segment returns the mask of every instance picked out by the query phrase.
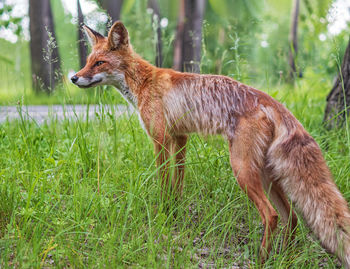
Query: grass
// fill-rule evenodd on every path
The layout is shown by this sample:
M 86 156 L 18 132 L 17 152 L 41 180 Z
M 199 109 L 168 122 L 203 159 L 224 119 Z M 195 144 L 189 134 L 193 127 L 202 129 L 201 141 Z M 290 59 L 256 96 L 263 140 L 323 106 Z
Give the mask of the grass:
M 222 267 L 259 268 L 257 258 L 263 230 L 257 210 L 240 189 L 231 171 L 226 141 L 221 138 L 193 135 L 188 143 L 184 194 L 179 202 L 170 204 L 170 211 L 176 213 L 176 218 L 169 214 L 160 198 L 160 189 L 152 144 L 140 126 L 136 115 L 116 118 L 113 109 L 105 111 L 102 105 L 95 118 L 80 118 L 58 121 L 53 117 L 41 125 L 24 120 L 1 123 L 0 129 L 0 268 L 57 267 L 117 268 L 121 267 L 172 268 L 193 268 Z M 285 38 L 281 37 L 281 25 L 270 28 L 279 36 L 270 42 L 270 50 L 257 46 L 260 37 L 252 33 L 238 43 L 237 37 L 224 40 L 221 45 L 219 27 L 208 24 L 204 30 L 202 69 L 206 72 L 230 74 L 263 89 L 286 105 L 320 144 L 337 184 L 347 200 L 350 201 L 349 129 L 326 131 L 321 126 L 325 104 L 325 97 L 330 88 L 329 70 L 333 70 L 329 55 L 333 50 L 330 42 L 322 44 L 308 36 L 306 44 L 322 47 L 321 51 L 302 45 L 304 56 L 315 52 L 314 60 L 318 65 L 312 68 L 326 74 L 316 74 L 304 67 L 304 79 L 297 81 L 295 89 L 283 84 L 285 79 L 275 80 L 276 71 L 282 71 L 286 57 L 283 52 Z M 84 91 L 64 81 L 62 86 L 50 96 L 34 94 L 31 89 L 29 46 L 27 41 L 12 44 L 0 39 L 0 105 L 77 104 L 114 104 L 123 102 L 120 96 L 106 87 Z M 278 228 L 272 252 L 264 268 L 336 268 L 338 263 L 335 257 L 327 254 L 300 219 L 295 242 L 285 251 L 281 251 L 282 226 Z M 149 16 L 144 22 L 145 0 L 123 18 L 130 31 L 135 49 L 148 60 L 154 60 L 154 47 L 144 45 L 153 43 L 153 35 Z M 78 70 L 74 25 L 60 22 L 56 28 L 65 76 L 69 69 Z M 163 32 L 165 66 L 171 66 L 172 52 L 175 24 Z M 227 20 L 227 28 L 223 33 L 227 36 L 237 32 Z M 304 61 L 311 67 L 313 63 L 307 56 Z M 261 35 L 268 29 L 262 23 Z M 266 87 L 273 83 L 281 83 L 277 86 Z M 335 44 L 344 43 L 341 37 Z M 272 20 L 267 20 L 269 28 Z M 252 32 L 260 32 L 260 27 Z
M 140 126 L 136 115 L 115 118 L 114 110 L 103 111 L 102 106 L 95 119 L 83 118 L 69 119 L 59 122 L 53 118 L 43 125 L 25 121 L 6 122 L 0 125 L 0 267 L 59 267 L 116 268 L 120 267 L 173 268 L 195 268 L 239 266 L 245 268 L 259 268 L 257 260 L 261 237 L 263 230 L 257 210 L 240 189 L 231 171 L 226 142 L 220 137 L 201 137 L 193 134 L 188 144 L 187 167 L 183 197 L 179 202 L 170 205 L 170 211 L 175 212 L 176 218 L 167 213 L 160 199 L 160 186 L 157 176 L 152 144 Z M 327 85 L 323 85 L 319 78 L 309 75 L 307 79 L 300 81 L 292 95 L 289 88 L 283 87 L 278 92 L 270 89 L 269 93 L 285 103 L 320 144 L 338 186 L 346 198 L 350 201 L 350 188 L 348 181 L 350 174 L 348 133 L 345 129 L 326 132 L 321 125 Z M 271 256 L 263 268 L 336 268 L 338 263 L 335 257 L 326 253 L 300 219 L 295 242 L 284 251 L 280 251 L 282 233 L 279 225 Z M 101 94 L 100 103 L 108 102 L 109 94 Z

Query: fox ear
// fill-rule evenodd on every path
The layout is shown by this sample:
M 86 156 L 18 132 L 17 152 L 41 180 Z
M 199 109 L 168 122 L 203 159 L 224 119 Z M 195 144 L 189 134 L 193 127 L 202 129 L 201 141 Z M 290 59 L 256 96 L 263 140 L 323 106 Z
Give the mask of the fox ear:
M 99 41 L 100 40 L 106 38 L 100 34 L 87 26 L 83 24 L 82 27 L 83 28 L 85 33 L 88 38 L 89 42 L 91 45 L 92 46 L 96 45 Z
M 109 32 L 108 37 L 108 43 L 111 50 L 119 49 L 124 48 L 129 46 L 129 37 L 127 29 L 125 27 L 122 22 L 118 21 L 114 23 Z

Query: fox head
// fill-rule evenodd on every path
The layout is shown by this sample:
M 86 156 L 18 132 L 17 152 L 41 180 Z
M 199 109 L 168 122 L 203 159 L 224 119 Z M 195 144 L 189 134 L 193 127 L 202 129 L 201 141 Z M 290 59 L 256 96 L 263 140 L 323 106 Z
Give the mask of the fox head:
M 122 84 L 125 84 L 125 71 L 129 63 L 132 62 L 132 49 L 129 40 L 128 32 L 124 25 L 119 20 L 112 25 L 107 38 L 88 27 L 84 25 L 83 28 L 92 47 L 92 53 L 88 56 L 86 66 L 70 78 L 74 84 L 82 88 L 92 87 L 98 85 L 113 85 L 118 87 Z

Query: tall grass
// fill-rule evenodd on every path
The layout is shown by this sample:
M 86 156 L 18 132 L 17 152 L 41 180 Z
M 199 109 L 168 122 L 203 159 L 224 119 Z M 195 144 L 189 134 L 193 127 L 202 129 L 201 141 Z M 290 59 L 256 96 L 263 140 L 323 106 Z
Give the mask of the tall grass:
M 263 229 L 256 209 L 240 189 L 231 171 L 226 142 L 220 137 L 201 137 L 193 134 L 188 144 L 187 167 L 183 197 L 176 203 L 172 203 L 167 211 L 160 198 L 160 189 L 151 142 L 139 125 L 135 115 L 116 118 L 113 109 L 101 105 L 94 118 L 67 118 L 62 123 L 53 118 L 41 125 L 25 120 L 3 123 L 0 127 L 0 267 L 130 267 L 170 267 L 174 268 L 202 267 L 224 267 L 237 266 L 245 268 L 259 268 L 257 258 Z M 333 172 L 337 184 L 346 198 L 350 200 L 350 187 L 347 181 L 350 175 L 349 152 L 345 129 L 327 132 L 320 126 L 324 97 L 308 98 L 316 95 L 318 84 L 310 91 L 314 82 L 310 80 L 302 82 L 292 95 L 286 89 L 273 94 L 285 103 L 318 141 Z M 310 233 L 301 220 L 298 226 L 296 240 L 285 250 L 281 250 L 282 226 L 277 231 L 271 255 L 264 268 L 335 268 L 338 263 L 334 256 L 329 256 Z

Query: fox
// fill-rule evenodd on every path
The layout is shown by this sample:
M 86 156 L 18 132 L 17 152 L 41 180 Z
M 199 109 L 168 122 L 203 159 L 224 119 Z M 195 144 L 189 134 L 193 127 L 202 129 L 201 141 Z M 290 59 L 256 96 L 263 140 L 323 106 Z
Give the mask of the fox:
M 317 143 L 286 107 L 265 93 L 226 76 L 218 75 L 179 72 L 172 69 L 158 68 L 143 59 L 133 50 L 127 29 L 121 21 L 117 21 L 111 27 L 106 37 L 85 25 L 82 26 L 91 45 L 92 49 L 85 66 L 72 77 L 71 81 L 80 88 L 87 88 L 99 85 L 110 85 L 115 87 L 121 94 L 138 112 L 141 123 L 154 145 L 156 161 L 160 173 L 162 191 L 168 188 L 178 196 L 182 194 L 185 169 L 186 145 L 189 135 L 195 133 L 206 135 L 222 135 L 228 142 L 230 161 L 233 173 L 240 187 L 254 204 L 258 211 L 264 228 L 259 254 L 262 264 L 267 260 L 272 247 L 272 236 L 277 227 L 279 216 L 286 229 L 288 241 L 294 238 L 298 218 L 294 210 L 296 208 L 325 249 L 337 256 L 345 268 L 350 268 L 350 212 L 346 201 L 332 179 L 332 175 Z M 175 163 L 173 174 L 168 173 L 171 157 Z

